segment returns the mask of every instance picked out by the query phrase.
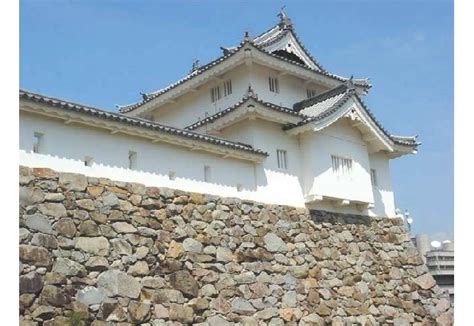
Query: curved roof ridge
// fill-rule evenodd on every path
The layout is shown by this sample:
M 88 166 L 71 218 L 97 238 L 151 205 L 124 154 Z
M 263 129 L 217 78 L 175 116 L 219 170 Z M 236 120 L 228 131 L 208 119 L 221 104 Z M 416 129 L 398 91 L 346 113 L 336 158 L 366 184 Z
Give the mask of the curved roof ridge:
M 246 95 L 244 95 L 240 101 L 233 105 L 210 116 L 209 116 L 186 127 L 183 129 L 189 130 L 193 130 L 203 125 L 210 123 L 231 112 L 235 110 L 244 104 L 248 101 L 252 99 L 257 103 L 262 105 L 268 108 L 284 113 L 296 116 L 303 118 L 307 118 L 307 116 L 293 110 L 289 108 L 281 106 L 268 102 L 259 99 L 257 94 L 253 93 L 253 91 L 250 87 Z

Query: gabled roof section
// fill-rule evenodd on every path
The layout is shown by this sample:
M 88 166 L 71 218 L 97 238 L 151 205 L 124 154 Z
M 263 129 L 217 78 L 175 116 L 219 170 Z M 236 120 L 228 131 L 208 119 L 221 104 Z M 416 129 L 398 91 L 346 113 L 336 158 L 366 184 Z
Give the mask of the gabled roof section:
M 239 102 L 232 106 L 217 113 L 195 123 L 184 128 L 190 130 L 194 130 L 200 127 L 213 122 L 222 118 L 241 107 L 247 103 L 253 102 L 260 105 L 266 109 L 287 115 L 302 120 L 309 117 L 288 108 L 284 107 L 260 100 L 254 92 L 250 85 L 247 92 L 244 96 Z
M 280 19 L 279 23 L 270 29 L 263 33 L 253 39 L 253 42 L 267 52 L 275 54 L 294 61 L 302 63 L 315 70 L 327 72 L 315 59 L 304 46 L 298 37 L 293 27 L 293 24 L 291 20 L 282 9 L 278 15 Z
M 300 41 L 295 32 L 290 19 L 281 11 L 279 23 L 264 33 L 252 39 L 247 32 L 239 46 L 231 48 L 221 48 L 223 51 L 223 55 L 207 64 L 199 67 L 196 63 L 193 63 L 193 68 L 190 73 L 176 82 L 164 88 L 154 92 L 148 93 L 141 93 L 143 99 L 138 102 L 121 106 L 117 106 L 120 113 L 129 113 L 141 107 L 155 99 L 184 84 L 201 76 L 213 68 L 222 64 L 247 49 L 246 44 L 260 52 L 287 63 L 300 67 L 336 82 L 346 82 L 349 78 L 343 77 L 327 72 L 309 53 Z M 353 83 L 365 92 L 371 87 L 368 79 L 353 79 Z
M 269 155 L 261 150 L 255 149 L 250 145 L 237 142 L 230 141 L 216 137 L 193 132 L 191 131 L 163 125 L 151 121 L 110 112 L 96 108 L 34 93 L 20 89 L 18 97 L 22 100 L 43 104 L 65 112 L 77 113 L 81 114 L 126 125 L 138 127 L 192 140 L 227 148 L 261 156 L 267 156 Z
M 286 130 L 295 130 L 311 123 L 317 123 L 329 118 L 334 115 L 351 99 L 359 105 L 370 121 L 369 122 L 375 126 L 378 131 L 394 145 L 406 146 L 411 148 L 415 151 L 420 144 L 417 140 L 417 136 L 398 136 L 390 134 L 375 117 L 359 96 L 350 81 L 344 84 L 312 98 L 299 102 L 295 104 L 295 110 L 309 117 L 296 124 L 288 125 L 283 128 Z M 352 116 L 353 112 L 348 114 Z

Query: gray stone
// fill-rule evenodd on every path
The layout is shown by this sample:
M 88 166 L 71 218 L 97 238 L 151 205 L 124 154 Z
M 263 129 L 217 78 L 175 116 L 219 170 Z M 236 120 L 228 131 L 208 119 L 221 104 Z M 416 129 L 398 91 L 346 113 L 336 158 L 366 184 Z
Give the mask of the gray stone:
M 217 315 L 212 317 L 211 317 L 206 320 L 209 326 L 230 326 L 235 324 L 233 323 L 232 323 L 223 318 L 222 316 Z
M 201 253 L 203 247 L 201 243 L 191 238 L 186 238 L 183 242 L 183 247 L 185 251 L 190 252 L 197 253 Z
M 63 217 L 67 215 L 67 214 L 66 210 L 63 204 L 59 203 L 42 203 L 44 204 L 39 204 L 38 207 L 41 213 L 45 215 L 51 216 L 57 218 Z
M 44 300 L 48 303 L 55 306 L 64 306 L 65 304 L 69 302 L 68 298 L 62 289 L 56 286 L 52 285 L 45 285 L 41 293 L 41 297 L 43 301 Z
M 21 206 L 26 207 L 43 201 L 45 196 L 44 197 L 44 193 L 41 189 L 37 188 L 25 187 L 20 187 L 20 191 L 19 195 L 20 203 Z
M 131 255 L 132 253 L 132 247 L 126 240 L 122 239 L 113 239 L 109 242 L 112 244 L 113 249 L 117 254 L 122 255 Z
M 67 258 L 58 257 L 55 261 L 53 266 L 52 271 L 63 275 L 70 276 L 82 276 L 86 274 L 86 271 L 84 267 L 80 264 Z
M 67 237 L 71 238 L 75 235 L 76 231 L 76 227 L 72 219 L 70 218 L 62 218 L 56 223 L 54 227 L 58 233 Z
M 95 255 L 104 256 L 108 254 L 109 250 L 109 242 L 105 237 L 101 236 L 102 237 L 78 237 L 75 244 L 75 248 Z
M 286 243 L 279 237 L 276 234 L 272 233 L 267 233 L 264 237 L 263 239 L 265 244 L 265 247 L 268 251 L 273 252 L 280 252 L 284 253 L 288 251 L 288 249 Z
M 106 258 L 105 257 L 97 256 L 93 256 L 95 257 L 90 257 L 86 264 L 86 267 L 91 270 L 98 270 L 103 271 L 101 270 L 106 270 L 109 268 L 109 264 Z
M 223 247 L 218 247 L 216 250 L 216 260 L 219 262 L 229 262 L 233 260 L 233 253 L 230 249 Z
M 273 317 L 275 317 L 279 315 L 279 310 L 276 308 L 271 307 L 273 308 L 268 308 L 257 312 L 254 316 L 258 318 L 260 320 L 267 320 Z
M 53 229 L 49 220 L 46 216 L 39 214 L 35 214 L 31 215 L 26 215 L 25 218 L 25 225 L 31 230 L 33 230 L 48 234 L 53 234 Z
M 293 308 L 297 306 L 297 295 L 295 291 L 289 291 L 285 293 L 282 298 L 282 307 L 285 308 Z
M 251 284 L 256 282 L 256 277 L 254 273 L 249 271 L 249 272 L 240 273 L 234 277 L 235 281 L 239 284 Z
M 59 176 L 59 185 L 66 189 L 66 190 L 79 191 L 85 191 L 88 184 L 87 179 L 84 175 L 69 173 L 61 173 Z
M 121 233 L 133 233 L 137 232 L 137 229 L 132 225 L 128 223 L 124 222 L 115 222 L 117 223 L 113 223 L 112 226 L 116 232 Z
M 401 318 L 395 318 L 393 321 L 393 326 L 409 326 L 410 324 L 408 320 Z
M 95 287 L 90 286 L 86 286 L 86 287 L 78 291 L 76 295 L 76 300 L 88 306 L 96 304 L 100 304 L 104 299 L 106 297 L 102 290 L 99 289 Z
M 179 290 L 185 294 L 193 297 L 197 297 L 199 290 L 199 286 L 197 282 L 191 274 L 187 271 L 178 271 L 170 275 L 170 283 L 175 289 Z
M 414 279 L 414 282 L 420 287 L 425 290 L 429 289 L 436 285 L 436 283 L 431 275 L 432 274 L 427 273 L 425 274 L 420 276 Z
M 43 281 L 40 275 L 36 273 L 32 272 L 28 273 L 28 274 L 20 276 L 20 294 L 27 293 L 37 293 L 41 291 L 43 287 Z
M 305 265 L 294 266 L 290 266 L 288 269 L 288 271 L 293 277 L 298 278 L 303 278 L 307 277 L 309 270 L 309 268 L 307 264 L 303 264 Z
M 33 236 L 31 240 L 31 244 L 48 248 L 52 249 L 56 249 L 58 247 L 58 243 L 55 237 L 51 235 L 39 233 L 34 233 Z
M 113 207 L 119 206 L 119 200 L 117 196 L 113 193 L 109 193 L 101 198 L 104 206 Z
M 44 199 L 46 201 L 60 202 L 61 201 L 65 199 L 65 196 L 63 194 L 59 193 L 46 193 Z
M 149 269 L 148 264 L 144 261 L 138 261 L 128 269 L 128 274 L 130 274 L 134 276 L 141 276 L 149 274 Z
M 141 291 L 141 284 L 133 277 L 121 271 L 115 270 L 110 270 L 100 274 L 97 280 L 97 284 L 99 289 L 103 291 L 106 295 L 111 296 L 122 296 L 132 298 L 134 299 L 138 297 Z
M 256 310 L 247 300 L 237 297 L 232 301 L 231 305 L 232 311 L 236 313 L 245 315 L 249 315 L 253 314 Z
M 21 262 L 32 264 L 38 266 L 42 266 L 47 267 L 51 265 L 51 255 L 48 250 L 42 247 L 27 245 L 19 245 L 19 254 Z
M 272 318 L 268 324 L 268 326 L 282 326 L 284 325 L 284 321 L 280 318 Z
M 142 302 L 136 301 L 131 301 L 129 305 L 128 306 L 128 311 L 131 318 L 133 322 L 139 323 L 145 320 L 150 310 L 150 305 L 151 304 Z

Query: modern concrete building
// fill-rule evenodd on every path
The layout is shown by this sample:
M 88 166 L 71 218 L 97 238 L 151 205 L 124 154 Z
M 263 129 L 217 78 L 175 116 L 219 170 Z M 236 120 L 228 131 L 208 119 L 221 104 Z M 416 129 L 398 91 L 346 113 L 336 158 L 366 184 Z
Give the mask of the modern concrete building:
M 277 24 L 254 38 L 247 33 L 237 46 L 222 48 L 222 55 L 210 63 L 200 66 L 197 62 L 193 63 L 191 71 L 178 81 L 160 90 L 142 95 L 141 101 L 120 107 L 117 113 L 26 91 L 20 91 L 20 164 L 32 167 L 48 167 L 61 172 L 72 172 L 124 181 L 144 183 L 149 186 L 162 186 L 189 191 L 253 200 L 262 202 L 348 213 L 395 217 L 395 203 L 390 172 L 390 160 L 417 152 L 417 136 L 396 136 L 386 130 L 363 101 L 371 87 L 367 79 L 341 77 L 324 69 L 305 48 L 296 34 L 292 21 L 281 11 Z
M 433 247 L 428 245 L 428 236 L 425 234 L 415 236 L 414 241 L 420 254 L 424 257 L 427 267 L 440 288 L 449 292 L 451 301 L 454 302 L 454 243 L 448 240 L 444 241 L 440 246 Z M 436 241 L 434 241 L 437 245 Z

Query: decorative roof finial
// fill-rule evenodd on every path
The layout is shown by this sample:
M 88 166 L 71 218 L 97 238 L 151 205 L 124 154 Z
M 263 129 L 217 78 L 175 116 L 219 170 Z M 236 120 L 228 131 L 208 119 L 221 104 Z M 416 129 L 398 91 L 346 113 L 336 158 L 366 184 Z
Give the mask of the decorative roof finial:
M 278 18 L 279 16 L 280 20 L 279 24 L 280 28 L 292 28 L 292 24 L 291 20 L 287 15 L 284 10 L 284 8 L 287 6 L 283 6 L 281 9 L 279 15 L 278 13 Z
M 192 67 L 191 72 L 192 73 L 198 70 L 199 68 L 199 60 L 195 59 L 193 59 Z
M 250 40 L 250 35 L 248 31 L 245 31 L 244 37 L 243 41 L 246 42 L 250 41 L 251 39 Z
M 245 97 L 257 97 L 257 96 L 254 92 L 253 88 L 252 88 L 251 84 L 248 85 L 247 94 L 246 92 Z
M 148 94 L 141 92 L 140 93 L 140 94 L 142 97 L 144 101 L 148 100 L 149 97 Z
M 355 90 L 355 86 L 353 82 L 353 75 L 351 75 L 351 76 L 347 81 L 346 79 L 345 85 L 347 88 L 347 92 L 354 90 Z

